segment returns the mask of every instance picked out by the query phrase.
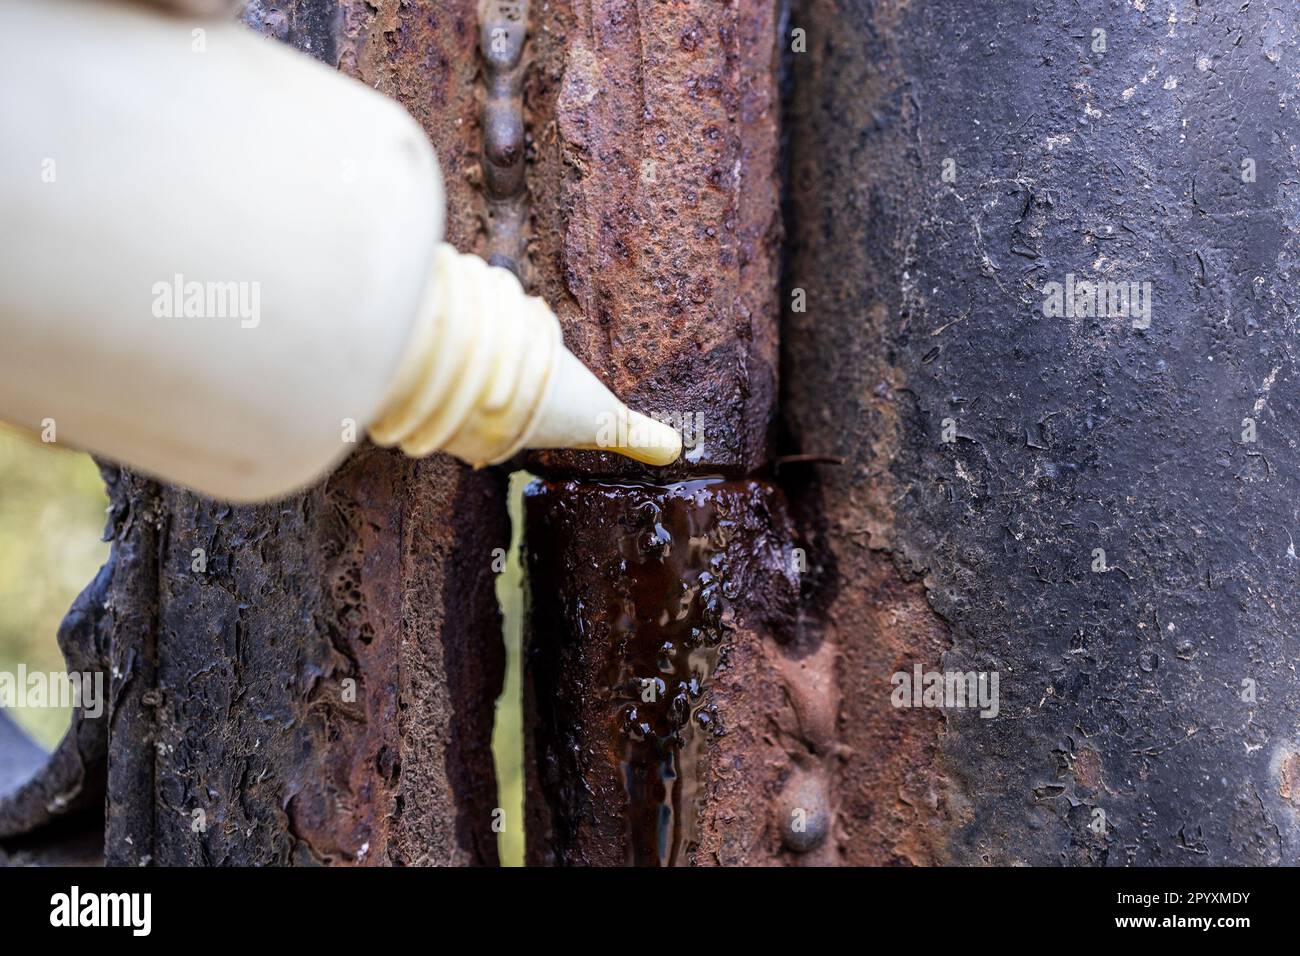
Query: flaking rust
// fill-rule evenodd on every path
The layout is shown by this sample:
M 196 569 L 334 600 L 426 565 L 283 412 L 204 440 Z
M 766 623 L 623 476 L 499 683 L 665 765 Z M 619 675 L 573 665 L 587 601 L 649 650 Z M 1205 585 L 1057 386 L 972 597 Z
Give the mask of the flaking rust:
M 533 863 L 603 865 L 664 865 L 766 863 L 824 848 L 833 853 L 833 814 L 824 780 L 833 719 L 819 719 L 802 687 L 810 686 L 803 671 L 823 669 L 827 688 L 831 658 L 797 636 L 798 561 L 781 491 L 762 481 L 709 479 L 668 484 L 538 481 L 527 491 L 525 550 L 529 592 L 526 697 L 526 744 L 529 772 L 529 856 Z
M 648 484 L 646 471 L 608 454 L 545 452 L 527 456 L 528 469 L 548 476 L 532 486 L 526 500 L 527 645 L 525 683 L 528 857 L 533 864 L 694 865 L 830 862 L 839 856 L 837 813 L 828 782 L 839 759 L 834 647 L 797 626 L 800 563 L 782 492 L 769 483 L 741 478 L 767 467 L 776 398 L 779 244 L 776 3 L 747 0 L 729 6 L 694 0 L 643 10 L 601 0 L 555 0 L 532 11 L 531 66 L 524 78 L 531 285 L 557 310 L 567 344 L 623 399 L 681 429 L 687 454 Z
M 530 141 L 527 175 L 532 201 L 529 243 L 534 290 L 553 306 L 563 325 L 566 345 L 630 406 L 681 429 L 688 447 L 681 461 L 655 474 L 660 481 L 716 472 L 739 477 L 763 467 L 769 455 L 777 385 L 778 278 L 781 234 L 777 172 L 776 3 L 771 0 L 740 0 L 732 5 L 700 0 L 638 6 L 617 0 L 557 0 L 534 6 L 525 102 Z M 604 452 L 541 452 L 528 455 L 528 470 L 550 476 L 637 477 L 644 471 Z

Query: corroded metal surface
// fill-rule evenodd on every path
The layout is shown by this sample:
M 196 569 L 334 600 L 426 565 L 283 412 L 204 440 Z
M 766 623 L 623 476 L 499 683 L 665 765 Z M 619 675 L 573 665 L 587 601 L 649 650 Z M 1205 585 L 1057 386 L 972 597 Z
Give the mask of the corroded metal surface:
M 628 403 L 682 429 L 687 449 L 682 462 L 658 472 L 655 485 L 624 480 L 645 469 L 605 454 L 547 452 L 528 456 L 529 467 L 554 479 L 531 486 L 527 500 L 528 646 L 525 666 L 529 860 L 541 864 L 696 865 L 821 862 L 836 857 L 838 837 L 829 779 L 840 756 L 834 742 L 835 694 L 829 645 L 799 637 L 794 612 L 799 585 L 793 541 L 779 490 L 742 478 L 769 462 L 777 377 L 778 251 L 776 3 L 637 5 L 580 1 L 535 5 L 525 94 L 532 208 L 530 279 L 561 316 L 567 345 Z
M 788 291 L 806 290 L 807 311 L 791 313 L 784 329 L 786 426 L 804 453 L 844 456 L 793 497 L 810 528 L 819 624 L 844 653 L 842 726 L 851 755 L 837 781 L 851 862 L 1090 864 L 1297 863 L 1300 843 L 1294 770 L 1300 699 L 1295 677 L 1297 595 L 1293 521 L 1297 494 L 1295 300 L 1299 212 L 1295 189 L 1297 13 L 1293 5 L 1133 5 L 1098 9 L 1053 0 L 917 3 L 815 0 L 795 6 L 790 25 L 807 31 L 807 53 L 791 53 Z M 1001 674 L 999 715 L 891 705 L 891 675 L 914 666 Z M 1045 312 L 1045 286 L 1071 276 L 1152 284 L 1151 316 Z
M 823 860 L 836 854 L 829 776 L 835 763 L 832 660 L 819 645 L 799 639 L 795 616 L 799 586 L 795 547 L 781 492 L 762 482 L 703 479 L 667 485 L 536 482 L 527 491 L 525 552 L 528 575 L 528 645 L 525 657 L 529 859 L 533 863 L 569 865 L 720 865 Z
M 236 510 L 169 490 L 164 498 L 169 524 L 159 603 L 155 859 L 163 863 L 255 863 L 470 864 L 496 861 L 490 811 L 496 804 L 489 746 L 493 700 L 502 674 L 490 550 L 504 538 L 499 486 L 441 458 L 386 469 L 387 454 L 368 448 L 347 461 L 324 486 L 288 502 Z M 207 552 L 207 569 L 195 574 L 190 557 L 197 547 Z
M 152 481 L 122 469 L 105 473 L 110 501 L 110 527 L 114 572 L 109 585 L 109 639 L 108 644 L 107 785 L 104 828 L 104 860 L 110 865 L 144 865 L 154 860 L 155 812 L 155 757 L 157 742 L 155 721 L 158 608 L 160 538 L 165 519 L 160 510 L 160 487 Z
M 494 593 L 493 550 L 509 543 L 502 476 L 474 472 L 440 456 L 417 462 L 363 445 L 335 474 L 315 488 L 275 504 L 233 508 L 133 479 L 113 499 L 120 512 L 112 604 L 112 701 L 105 855 L 116 864 L 491 864 L 497 860 L 491 816 L 497 801 L 489 735 L 504 662 Z M 423 122 L 439 152 L 449 202 L 448 239 L 464 249 L 481 242 L 484 203 L 477 185 L 479 159 L 475 9 L 470 1 L 419 7 L 398 3 L 276 2 L 251 2 L 243 14 L 250 25 L 358 76 L 401 101 Z
M 660 474 L 747 473 L 767 460 L 777 377 L 777 288 L 780 227 L 777 179 L 776 3 L 757 0 L 720 4 L 703 0 L 645 6 L 616 1 L 564 0 L 535 6 L 530 44 L 534 64 L 524 85 L 530 156 L 528 183 L 532 197 L 531 272 L 534 290 L 556 308 L 568 346 L 630 406 L 686 426 L 689 452 L 682 464 Z M 641 468 L 611 454 L 542 453 L 529 458 L 531 470 L 564 475 L 633 474 Z

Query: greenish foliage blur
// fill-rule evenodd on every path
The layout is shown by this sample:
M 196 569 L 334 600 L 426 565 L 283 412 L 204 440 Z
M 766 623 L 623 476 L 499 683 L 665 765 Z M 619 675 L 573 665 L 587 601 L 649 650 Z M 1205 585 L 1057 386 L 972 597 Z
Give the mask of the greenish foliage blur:
M 522 866 L 524 855 L 523 802 L 524 798 L 521 669 L 522 614 L 523 608 L 520 556 L 523 489 L 533 477 L 524 471 L 510 475 L 509 506 L 513 531 L 506 568 L 497 578 L 497 596 L 503 613 L 503 635 L 506 643 L 507 667 L 504 689 L 498 701 L 493 740 L 500 804 L 505 813 L 505 827 L 497 839 L 502 866 Z
M 108 555 L 108 545 L 101 539 L 106 519 L 107 500 L 102 479 L 91 457 L 0 429 L 0 670 L 12 672 L 23 662 L 29 671 L 62 672 L 65 666 L 55 640 L 58 626 L 75 597 L 90 582 Z M 8 713 L 42 745 L 52 748 L 66 730 L 70 717 L 68 708 L 18 708 Z

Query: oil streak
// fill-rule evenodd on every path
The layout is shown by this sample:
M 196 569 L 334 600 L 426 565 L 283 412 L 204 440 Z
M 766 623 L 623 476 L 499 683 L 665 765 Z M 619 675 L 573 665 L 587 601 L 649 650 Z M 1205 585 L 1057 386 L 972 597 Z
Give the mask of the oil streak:
M 617 853 L 632 865 L 668 866 L 692 863 L 702 761 L 707 759 L 709 738 L 726 734 L 710 692 L 711 679 L 726 658 L 729 634 L 736 629 L 735 603 L 742 589 L 764 591 L 768 552 L 778 547 L 769 520 L 769 487 L 760 482 L 708 478 L 665 484 L 536 481 L 528 490 L 526 548 L 529 569 L 530 641 L 527 658 L 535 711 L 533 747 L 551 812 L 547 822 L 561 861 L 588 862 Z
M 660 494 L 644 495 L 626 523 L 626 534 L 618 541 L 625 586 L 614 622 L 604 686 L 622 737 L 621 763 L 629 809 L 629 862 L 638 865 L 653 863 L 666 866 L 682 863 L 695 833 L 695 804 L 702 733 L 721 733 L 706 694 L 722 643 L 724 603 L 720 592 L 726 572 L 726 545 L 731 521 L 727 516 L 727 496 L 713 493 L 719 482 L 695 481 L 666 486 Z

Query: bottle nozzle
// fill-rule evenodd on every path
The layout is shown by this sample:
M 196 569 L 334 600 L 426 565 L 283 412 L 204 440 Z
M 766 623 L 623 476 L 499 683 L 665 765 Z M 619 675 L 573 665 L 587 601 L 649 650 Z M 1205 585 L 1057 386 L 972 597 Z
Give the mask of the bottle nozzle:
M 523 439 L 521 446 L 531 448 L 562 448 L 612 451 L 651 466 L 664 466 L 676 461 L 682 450 L 682 439 L 677 431 L 664 423 L 629 409 L 620 401 L 571 353 L 561 345 L 550 387 L 539 407 L 537 419 Z
M 398 445 L 407 453 L 419 457 L 440 449 L 475 465 L 503 463 L 524 448 L 586 449 L 611 451 L 650 465 L 669 465 L 681 455 L 682 437 L 670 426 L 628 409 L 562 343 L 558 320 L 543 300 L 527 296 L 512 273 L 441 244 L 435 254 L 429 286 L 413 340 L 384 410 L 369 431 L 379 445 Z

